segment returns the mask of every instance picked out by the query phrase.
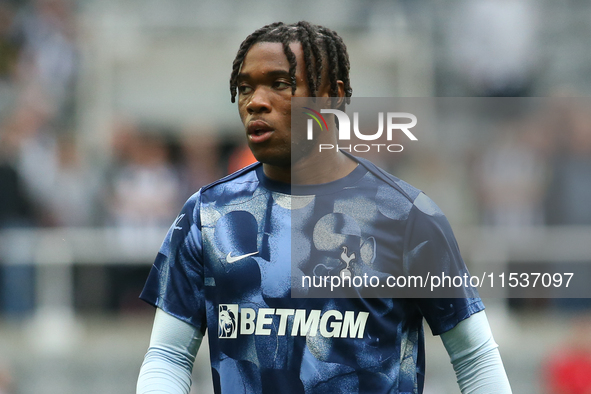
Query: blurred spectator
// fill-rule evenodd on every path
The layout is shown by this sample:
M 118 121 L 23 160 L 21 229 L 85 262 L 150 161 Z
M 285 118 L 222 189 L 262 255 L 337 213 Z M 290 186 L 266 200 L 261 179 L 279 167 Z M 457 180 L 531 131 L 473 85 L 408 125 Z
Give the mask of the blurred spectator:
M 10 162 L 3 157 L 0 149 L 0 228 L 24 225 L 32 222 L 33 211 L 29 198 L 24 189 L 22 180 L 17 172 Z
M 87 226 L 93 224 L 93 216 L 96 212 L 96 194 L 99 189 L 99 174 L 87 167 L 80 157 L 76 146 L 71 136 L 64 136 L 57 141 L 57 160 L 54 176 L 51 180 L 52 185 L 47 196 L 47 203 L 49 219 L 53 225 L 66 227 L 81 226 Z
M 207 131 L 190 129 L 185 132 L 181 144 L 183 161 L 181 165 L 181 171 L 183 187 L 183 195 L 187 198 L 202 187 L 220 178 L 224 174 L 220 165 L 220 149 L 218 137 L 211 132 Z
M 543 366 L 543 372 L 542 376 L 545 390 L 549 394 L 591 394 L 591 320 L 589 316 L 580 316 L 575 319 L 572 326 L 570 335 L 564 335 L 568 339 L 559 345 L 546 359 Z
M 0 254 L 0 311 L 13 315 L 20 315 L 33 309 L 34 301 L 34 285 L 33 280 L 34 268 L 29 265 L 30 261 L 23 261 L 23 253 L 11 253 L 5 249 L 0 249 L 4 253 Z M 34 223 L 32 206 L 24 189 L 19 175 L 9 162 L 2 158 L 0 149 L 0 231 L 10 229 L 26 227 Z M 0 394 L 2 391 L 2 385 L 0 381 Z M 22 247 L 26 247 L 29 245 L 16 245 Z
M 8 82 L 11 97 L 4 101 L 4 95 L 0 91 L 0 109 L 5 106 L 11 110 L 2 114 L 2 153 L 16 171 L 26 193 L 31 197 L 36 224 L 55 225 L 51 212 L 52 197 L 62 189 L 56 189 L 57 181 L 61 177 L 59 151 L 56 135 L 56 120 L 64 120 L 67 104 L 73 96 L 72 90 L 76 69 L 72 6 L 68 0 L 35 0 L 12 8 L 7 1 L 0 4 L 0 79 Z
M 4 137 L 1 142 L 5 145 L 3 153 L 7 159 L 14 163 L 27 194 L 33 199 L 34 210 L 38 224 L 49 226 L 74 226 L 87 225 L 92 222 L 93 207 L 93 196 L 97 189 L 98 174 L 89 170 L 79 158 L 72 137 L 56 135 L 50 124 L 51 120 L 50 110 L 39 96 L 33 97 L 23 96 L 4 124 Z
M 9 117 L 0 123 L 0 230 L 28 227 L 38 224 L 38 206 L 31 193 L 31 186 L 22 165 L 26 144 L 42 122 L 40 118 L 29 112 L 30 107 L 20 102 L 16 109 Z M 12 250 L 3 249 L 0 258 L 0 291 L 1 310 L 7 314 L 20 315 L 31 311 L 34 305 L 34 268 L 30 263 L 27 251 L 31 245 L 12 245 Z
M 107 202 L 107 209 L 111 223 L 121 227 L 150 227 L 169 226 L 171 217 L 175 216 L 180 209 L 181 200 L 179 175 L 170 162 L 169 151 L 161 136 L 149 133 L 142 133 L 138 130 L 128 129 L 123 137 L 118 137 L 118 148 L 121 162 L 116 165 L 111 176 L 111 193 Z
M 11 81 L 14 77 L 21 47 L 20 43 L 14 29 L 14 20 L 15 10 L 5 1 L 0 4 L 0 83 Z
M 521 228 L 528 226 L 539 225 L 543 223 L 543 194 L 545 185 L 546 171 L 544 160 L 530 135 L 539 131 L 532 119 L 516 121 L 511 121 L 504 124 L 491 143 L 486 146 L 479 163 L 475 167 L 478 184 L 478 193 L 481 206 L 482 218 L 482 223 L 486 225 L 497 225 Z
M 19 75 L 21 82 L 25 85 L 34 85 L 53 105 L 57 114 L 65 110 L 64 106 L 72 96 L 72 90 L 77 68 L 74 28 L 75 22 L 72 11 L 72 4 L 67 0 L 35 0 L 30 8 L 22 16 L 19 22 L 20 30 L 22 34 L 23 48 L 19 63 Z
M 7 119 L 3 126 L 4 130 L 3 142 L 6 146 L 5 153 L 13 163 L 23 181 L 26 190 L 33 200 L 35 207 L 35 213 L 38 217 L 38 224 L 48 224 L 47 199 L 51 191 L 56 174 L 57 166 L 57 144 L 55 135 L 50 125 L 51 113 L 45 102 L 41 97 L 22 92 L 14 109 Z
M 171 219 L 177 215 L 183 204 L 182 186 L 179 173 L 172 164 L 169 147 L 161 134 L 144 128 L 140 128 L 132 122 L 127 122 L 117 126 L 114 138 L 114 163 L 109 175 L 109 191 L 106 197 L 105 206 L 107 217 L 104 224 L 117 226 L 117 242 L 131 255 L 140 248 L 145 247 L 147 238 L 154 234 L 162 237 L 162 232 L 171 225 Z M 107 303 L 110 309 L 127 313 L 145 309 L 138 297 L 150 267 L 113 266 L 106 269 L 107 274 L 101 276 L 106 282 L 102 284 L 107 290 Z
M 562 148 L 557 154 L 553 162 L 552 180 L 547 190 L 546 213 L 547 223 L 555 225 L 591 225 L 591 116 L 587 105 L 582 105 L 571 99 L 565 111 L 569 117 L 554 131 L 561 136 Z
M 464 0 L 459 2 L 454 10 L 452 23 L 447 24 L 451 40 L 449 53 L 453 54 L 453 61 L 457 73 L 468 85 L 469 95 L 500 97 L 528 96 L 539 61 L 538 57 L 538 3 L 530 0 Z
M 550 101 L 549 107 L 546 111 L 552 113 L 552 121 L 546 123 L 554 136 L 554 150 L 549 162 L 551 166 L 551 177 L 545 192 L 545 222 L 549 225 L 591 225 L 591 116 L 589 112 L 588 100 L 580 99 L 559 97 Z M 577 312 L 591 309 L 591 299 L 587 298 L 574 299 L 557 297 L 552 300 L 552 304 L 560 311 L 572 311 Z M 578 277 L 587 278 L 591 276 L 591 260 L 589 261 L 573 262 L 557 261 L 554 267 L 555 272 L 574 272 Z M 583 281 L 571 284 L 571 290 L 584 295 L 589 285 Z

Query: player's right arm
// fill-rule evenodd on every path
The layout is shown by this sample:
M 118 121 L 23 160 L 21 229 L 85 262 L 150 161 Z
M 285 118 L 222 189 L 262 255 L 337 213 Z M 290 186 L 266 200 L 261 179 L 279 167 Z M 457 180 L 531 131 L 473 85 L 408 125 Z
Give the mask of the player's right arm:
M 140 370 L 136 390 L 137 394 L 155 393 L 178 394 L 189 394 L 191 385 L 191 375 L 195 358 L 203 336 L 200 331 L 193 326 L 157 308 L 149 347 Z

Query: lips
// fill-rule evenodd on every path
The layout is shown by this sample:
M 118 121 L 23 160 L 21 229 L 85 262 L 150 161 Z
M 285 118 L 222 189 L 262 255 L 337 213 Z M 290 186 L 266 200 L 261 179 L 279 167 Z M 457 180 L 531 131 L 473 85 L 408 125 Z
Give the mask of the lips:
M 247 133 L 249 141 L 253 143 L 261 143 L 269 139 L 273 133 L 274 129 L 268 124 L 264 121 L 260 120 L 256 120 L 248 123 L 247 129 Z

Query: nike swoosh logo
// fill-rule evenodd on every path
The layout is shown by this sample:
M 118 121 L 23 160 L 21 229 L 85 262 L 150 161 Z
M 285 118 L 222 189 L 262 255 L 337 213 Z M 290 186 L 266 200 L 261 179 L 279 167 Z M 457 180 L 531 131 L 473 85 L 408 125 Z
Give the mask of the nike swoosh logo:
M 226 261 L 229 263 L 233 263 L 244 258 L 254 255 L 258 253 L 258 251 L 256 251 L 254 252 L 238 256 L 233 257 L 231 254 L 233 252 L 228 253 L 228 254 L 226 257 Z

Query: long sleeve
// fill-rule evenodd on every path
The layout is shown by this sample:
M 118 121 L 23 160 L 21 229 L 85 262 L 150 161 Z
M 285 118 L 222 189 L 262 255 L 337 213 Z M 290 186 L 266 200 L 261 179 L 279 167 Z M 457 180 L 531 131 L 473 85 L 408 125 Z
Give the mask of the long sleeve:
M 454 328 L 442 334 L 441 337 L 455 371 L 460 389 L 463 394 L 489 394 L 493 393 L 504 394 L 510 394 L 512 391 L 498 350 L 498 346 L 494 340 L 484 311 L 475 314 L 457 324 Z
M 191 386 L 191 375 L 196 354 L 202 339 L 202 333 L 191 325 L 157 308 L 149 348 L 146 354 L 139 374 L 136 391 L 137 394 L 155 393 L 176 394 L 188 394 Z

